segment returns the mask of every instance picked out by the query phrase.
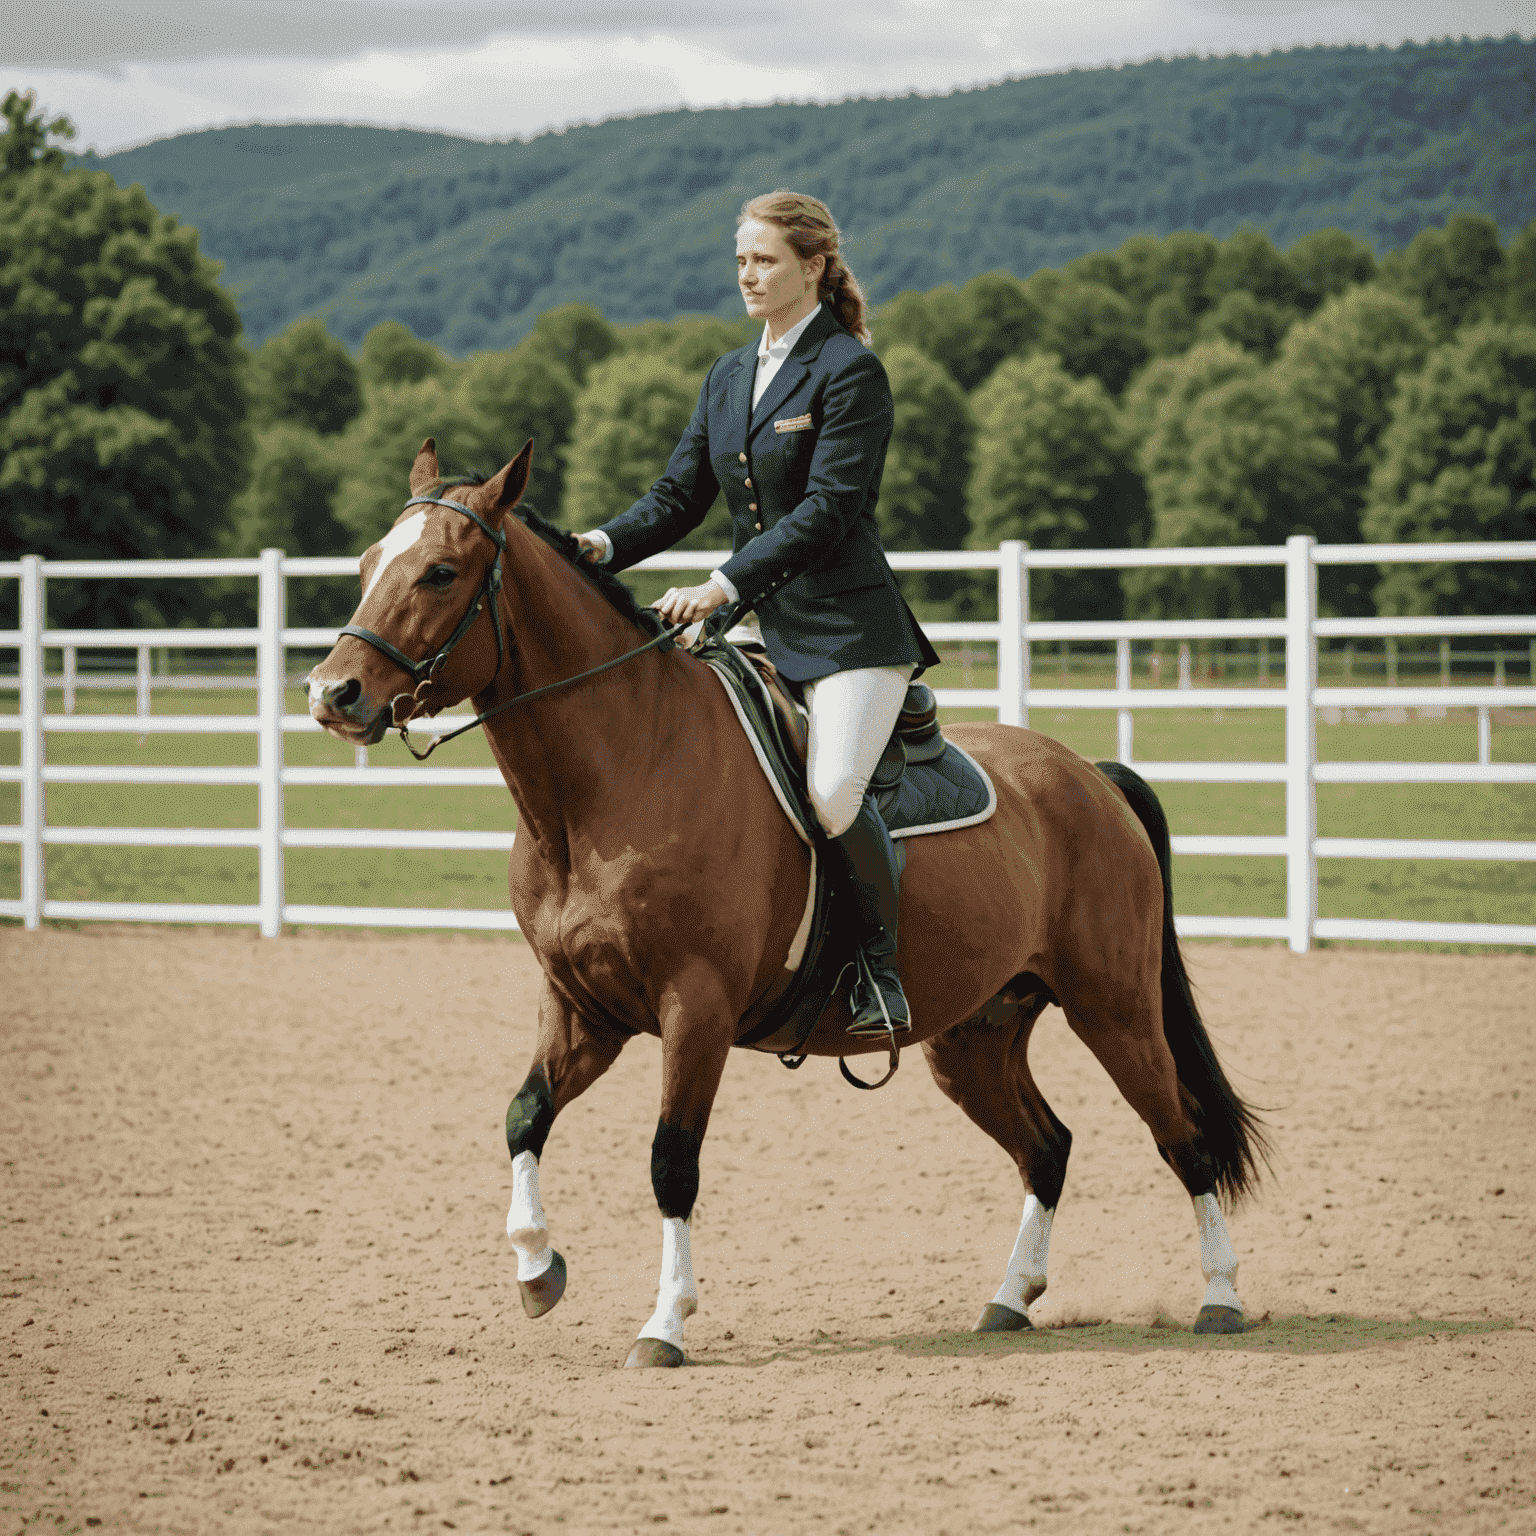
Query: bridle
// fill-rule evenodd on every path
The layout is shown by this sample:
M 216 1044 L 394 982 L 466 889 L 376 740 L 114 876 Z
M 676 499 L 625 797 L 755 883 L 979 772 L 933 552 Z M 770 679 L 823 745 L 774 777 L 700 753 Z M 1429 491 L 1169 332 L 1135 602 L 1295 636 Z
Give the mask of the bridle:
M 467 609 L 447 641 L 437 651 L 418 663 L 376 632 L 359 625 L 342 626 L 337 636 L 353 636 L 372 646 L 407 673 L 415 685 L 413 692 L 396 694 L 390 701 L 391 720 L 412 756 L 423 762 L 437 747 L 475 728 L 494 715 L 600 674 L 652 649 L 669 650 L 688 624 L 665 627 L 646 644 L 581 673 L 519 695 L 489 709 L 453 731 L 435 736 L 424 751 L 418 752 L 409 740 L 407 727 L 427 706 L 422 693 L 432 686 L 451 652 L 462 642 L 489 599 L 497 649 L 497 660 L 491 683 L 500 675 L 508 651 L 498 601 L 503 582 L 501 560 L 509 552 L 505 534 L 489 525 L 469 507 L 456 500 L 422 496 L 410 499 L 403 510 L 426 504 L 445 507 L 468 516 L 494 543 L 498 550 Z M 402 717 L 398 707 L 403 699 L 410 705 Z

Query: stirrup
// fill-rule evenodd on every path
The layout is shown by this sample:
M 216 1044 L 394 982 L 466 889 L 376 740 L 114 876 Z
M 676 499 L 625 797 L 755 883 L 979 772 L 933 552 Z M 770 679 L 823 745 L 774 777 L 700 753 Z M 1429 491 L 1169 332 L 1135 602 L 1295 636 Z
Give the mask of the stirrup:
M 892 1017 L 885 993 L 876 980 L 867 956 L 862 947 L 856 953 L 857 976 L 849 1003 L 856 1017 L 845 1032 L 857 1039 L 894 1039 L 896 1033 L 910 1031 L 910 1005 L 905 1019 L 896 1019 Z M 860 993 L 864 988 L 872 995 L 880 1010 L 880 1017 L 857 1020 Z M 901 998 L 906 1001 L 904 991 Z

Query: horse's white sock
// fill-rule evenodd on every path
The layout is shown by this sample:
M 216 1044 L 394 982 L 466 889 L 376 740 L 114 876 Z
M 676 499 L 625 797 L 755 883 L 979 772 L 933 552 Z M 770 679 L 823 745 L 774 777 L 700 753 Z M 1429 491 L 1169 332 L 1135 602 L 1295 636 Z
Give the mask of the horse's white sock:
M 1226 1307 L 1241 1313 L 1243 1309 L 1235 1287 L 1238 1262 L 1221 1210 L 1214 1194 L 1208 1193 L 1192 1199 L 1201 1245 L 1201 1268 L 1208 1282 L 1202 1306 Z
M 699 1294 L 691 1257 L 691 1236 L 689 1223 L 681 1218 L 664 1217 L 662 1221 L 663 1241 L 662 1263 L 657 1305 L 652 1317 L 640 1331 L 639 1337 L 662 1340 L 682 1349 L 684 1322 L 697 1311 Z
M 507 1234 L 517 1254 L 519 1280 L 525 1282 L 540 1278 L 550 1267 L 555 1257 L 548 1239 L 547 1221 L 540 1201 L 538 1161 L 532 1152 L 523 1151 L 513 1159 L 514 1191 L 507 1219 Z
M 993 1299 L 993 1303 L 1025 1315 L 1030 1304 L 1045 1292 L 1049 1243 L 1054 1211 L 1043 1207 L 1032 1192 L 1026 1199 L 1020 1227 L 1003 1281 Z

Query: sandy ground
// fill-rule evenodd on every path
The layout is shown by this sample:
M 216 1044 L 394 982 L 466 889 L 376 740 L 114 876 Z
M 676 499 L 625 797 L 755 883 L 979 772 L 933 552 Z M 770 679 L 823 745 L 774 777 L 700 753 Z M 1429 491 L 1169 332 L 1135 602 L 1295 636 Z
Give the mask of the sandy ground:
M 501 1117 L 530 1057 L 536 975 L 518 943 L 458 937 L 301 936 L 274 942 L 219 931 L 0 931 L 1 1255 L 0 1530 L 323 1531 L 1067 1532 L 1340 1529 L 1370 1532 L 1536 1530 L 1536 959 L 1195 946 L 1191 964 L 1230 1071 L 1271 1113 L 1278 1175 L 1233 1224 L 1251 1332 L 1229 1339 L 1189 1333 L 1203 1288 L 1189 1204 L 1103 1073 L 1051 1010 L 1036 1035 L 1036 1074 L 1076 1137 L 1036 1335 L 975 1338 L 966 1331 L 998 1283 L 1022 1197 L 1002 1154 L 936 1092 L 916 1051 L 881 1094 L 848 1090 L 827 1061 L 790 1074 L 770 1057 L 734 1057 L 706 1144 L 695 1240 L 703 1298 L 682 1372 L 619 1369 L 653 1301 L 660 1237 L 648 1176 L 660 1050 L 644 1039 L 558 1123 L 543 1161 L 545 1203 L 572 1276 L 565 1302 L 537 1324 L 523 1317 L 503 1225 L 510 1184 Z

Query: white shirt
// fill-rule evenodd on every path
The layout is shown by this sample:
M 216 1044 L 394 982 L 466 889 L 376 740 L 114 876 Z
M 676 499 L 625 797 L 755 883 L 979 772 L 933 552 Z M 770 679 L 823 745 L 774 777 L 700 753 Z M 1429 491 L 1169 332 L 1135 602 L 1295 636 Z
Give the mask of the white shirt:
M 766 323 L 759 341 L 752 399 L 753 411 L 803 333 L 821 309 L 819 302 L 810 312 L 771 344 Z M 733 603 L 739 600 L 739 593 L 730 580 L 717 569 L 710 576 Z M 611 560 L 613 551 L 611 541 L 605 532 L 598 528 L 590 536 L 599 540 L 602 546 L 599 562 L 606 565 Z

